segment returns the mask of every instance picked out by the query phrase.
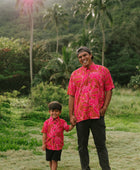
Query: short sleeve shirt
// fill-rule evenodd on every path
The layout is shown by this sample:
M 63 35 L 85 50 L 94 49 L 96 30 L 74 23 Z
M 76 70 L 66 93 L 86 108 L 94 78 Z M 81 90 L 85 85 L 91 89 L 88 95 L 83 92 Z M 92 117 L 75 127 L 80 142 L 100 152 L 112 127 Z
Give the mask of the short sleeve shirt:
M 45 121 L 41 132 L 47 134 L 46 143 L 46 148 L 52 150 L 61 150 L 63 148 L 64 142 L 64 133 L 63 135 L 64 130 L 67 131 L 69 131 L 69 126 L 65 120 L 59 118 L 59 117 L 56 119 L 55 120 L 51 117 Z
M 71 75 L 68 88 L 68 95 L 71 95 L 75 97 L 74 104 L 74 113 L 77 120 L 77 122 L 78 122 L 89 119 L 98 119 L 100 118 L 100 114 L 99 111 L 102 107 L 104 103 L 105 99 L 105 91 L 108 91 L 114 88 L 113 79 L 112 81 L 111 75 L 109 71 L 106 67 L 92 63 L 88 69 L 84 67 L 83 66 L 73 72 Z

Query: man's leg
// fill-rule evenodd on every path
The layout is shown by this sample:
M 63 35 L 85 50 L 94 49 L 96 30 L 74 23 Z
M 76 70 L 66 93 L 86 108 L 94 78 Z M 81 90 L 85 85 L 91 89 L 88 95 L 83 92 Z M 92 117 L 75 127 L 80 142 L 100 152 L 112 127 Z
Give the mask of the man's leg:
M 109 170 L 111 169 L 109 165 L 108 151 L 107 150 L 105 143 L 106 139 L 105 126 L 104 117 L 99 118 L 101 119 L 96 119 L 90 120 L 93 122 L 89 125 L 91 125 L 91 129 L 93 136 L 97 151 L 99 159 L 100 165 L 102 169 L 103 170 Z
M 88 147 L 89 131 L 89 120 L 85 120 L 85 121 L 80 122 L 76 124 L 77 133 L 78 141 L 78 148 L 80 159 L 82 170 L 90 170 L 89 163 L 89 155 L 88 150 L 87 146 Z

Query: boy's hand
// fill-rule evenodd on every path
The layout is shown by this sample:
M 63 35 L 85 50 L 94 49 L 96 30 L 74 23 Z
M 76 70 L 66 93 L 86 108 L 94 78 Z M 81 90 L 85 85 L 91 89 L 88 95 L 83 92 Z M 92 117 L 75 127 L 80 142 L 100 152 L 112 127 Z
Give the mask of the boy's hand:
M 44 145 L 46 144 L 42 145 L 42 150 L 45 151 L 46 149 L 46 145 Z
M 74 115 L 73 114 L 70 118 L 70 122 L 73 126 L 76 125 L 76 119 Z

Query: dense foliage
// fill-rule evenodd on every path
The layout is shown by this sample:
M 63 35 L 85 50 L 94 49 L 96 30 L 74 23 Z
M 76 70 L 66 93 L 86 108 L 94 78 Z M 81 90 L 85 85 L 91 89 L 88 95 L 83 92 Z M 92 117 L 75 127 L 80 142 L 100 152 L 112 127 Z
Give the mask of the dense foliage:
M 68 13 L 67 18 L 67 24 L 64 28 L 64 20 L 59 26 L 59 36 L 56 37 L 55 25 L 50 23 L 47 28 L 44 28 L 45 22 L 43 19 L 44 12 L 42 11 L 34 16 L 34 34 L 33 57 L 33 69 L 34 85 L 40 83 L 41 81 L 49 83 L 51 81 L 55 84 L 60 85 L 65 88 L 67 87 L 68 80 L 72 71 L 79 66 L 75 59 L 76 59 L 75 50 L 82 45 L 86 45 L 90 47 L 94 56 L 94 62 L 101 65 L 102 47 L 102 33 L 98 23 L 93 35 L 93 27 L 95 23 L 94 17 L 87 23 L 85 19 L 85 14 L 79 13 L 72 18 L 77 1 L 63 0 L 57 1 L 55 0 L 46 2 L 44 8 L 45 10 L 52 7 L 52 3 L 60 3 Z M 113 19 L 112 27 L 109 26 L 106 19 L 104 20 L 104 29 L 106 40 L 106 44 L 104 52 L 105 56 L 105 66 L 107 66 L 111 72 L 114 82 L 118 83 L 122 85 L 126 85 L 131 81 L 128 87 L 135 87 L 136 82 L 139 89 L 139 73 L 136 68 L 140 66 L 140 31 L 139 33 L 140 25 L 139 21 L 140 13 L 140 4 L 139 0 L 134 0 L 130 1 L 126 0 L 121 0 L 121 4 L 108 4 L 108 10 Z M 25 93 L 29 92 L 30 88 L 29 69 L 29 23 L 28 18 L 19 16 L 19 11 L 15 8 L 15 4 L 11 1 L 8 3 L 4 2 L 0 2 L 0 33 L 2 37 L 0 39 L 0 62 L 1 66 L 0 71 L 0 86 L 1 92 L 4 91 L 17 89 Z M 62 53 L 62 50 L 64 46 L 73 48 L 70 63 L 73 67 L 67 71 L 64 71 L 67 65 L 60 66 L 62 61 L 66 59 Z M 57 45 L 56 41 L 59 41 L 59 54 L 55 53 Z M 48 63 L 53 67 L 49 68 Z M 57 55 L 60 59 L 56 59 Z M 58 64 L 55 62 L 58 61 Z M 23 91 L 23 87 L 25 87 Z
M 0 40 L 0 66 L 1 64 L 0 71 L 0 86 L 1 90 L 5 91 L 10 88 L 12 90 L 16 89 L 21 90 L 23 86 L 28 86 L 29 84 L 28 73 L 29 75 L 29 63 L 28 54 L 27 49 L 28 51 L 28 46 L 20 43 L 22 42 L 18 39 L 15 40 L 11 38 L 12 39 L 1 37 Z
M 32 88 L 32 101 L 35 107 L 36 106 L 40 108 L 45 107 L 46 105 L 46 109 L 49 102 L 50 103 L 52 101 L 58 101 L 63 104 L 66 105 L 68 104 L 68 96 L 66 90 L 65 90 L 59 86 L 54 86 L 51 82 L 50 84 L 44 83 L 40 83 L 40 84 Z
M 136 66 L 137 70 L 136 75 L 132 76 L 131 75 L 130 82 L 128 85 L 128 87 L 130 87 L 135 90 L 140 88 L 140 67 L 138 66 Z
M 47 81 L 48 83 L 52 82 L 55 85 L 60 85 L 65 89 L 66 89 L 69 81 L 70 76 L 73 70 L 77 69 L 79 65 L 79 63 L 77 59 L 73 53 L 72 49 L 68 48 L 66 48 L 65 45 L 62 49 L 62 55 L 54 55 L 52 59 L 43 67 L 41 69 L 37 75 L 35 76 L 33 86 L 37 85 L 38 83 L 45 82 Z

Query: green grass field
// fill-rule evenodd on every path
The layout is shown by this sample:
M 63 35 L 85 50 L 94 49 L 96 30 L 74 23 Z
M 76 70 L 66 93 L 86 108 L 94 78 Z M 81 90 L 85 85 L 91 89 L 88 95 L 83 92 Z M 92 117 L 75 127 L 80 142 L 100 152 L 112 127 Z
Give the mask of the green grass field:
M 43 152 L 41 148 L 42 142 L 42 136 L 41 131 L 44 120 L 48 117 L 48 114 L 43 111 L 34 111 L 30 108 L 29 104 L 30 102 L 28 98 L 5 98 L 1 95 L 0 114 L 0 170 L 42 170 L 49 169 L 49 164 L 45 160 L 45 152 Z M 110 163 L 113 170 L 139 170 L 140 164 L 140 97 L 140 91 L 132 91 L 128 89 L 115 89 L 113 93 L 112 99 L 108 109 L 105 117 L 107 133 L 107 146 L 109 153 Z M 62 154 L 62 159 L 59 163 L 58 170 L 80 170 L 80 164 L 79 157 L 77 149 L 77 139 L 76 132 L 75 128 L 70 132 L 65 132 L 65 143 L 64 148 Z M 98 159 L 95 146 L 91 135 L 89 139 L 89 144 L 90 162 L 91 170 L 100 170 Z M 67 106 L 64 111 L 68 111 Z M 66 116 L 64 117 L 68 116 L 68 112 Z

